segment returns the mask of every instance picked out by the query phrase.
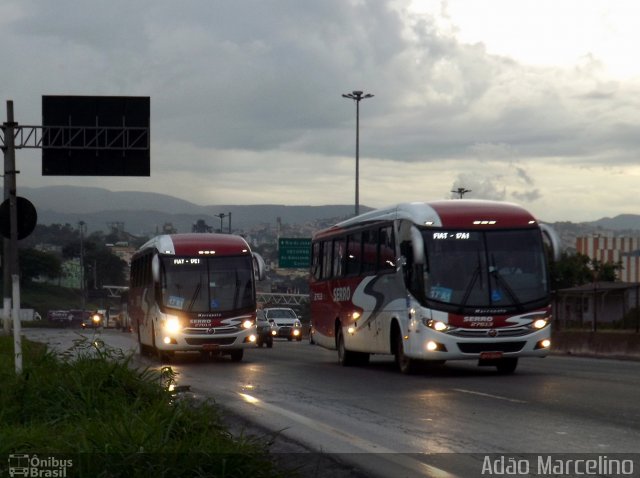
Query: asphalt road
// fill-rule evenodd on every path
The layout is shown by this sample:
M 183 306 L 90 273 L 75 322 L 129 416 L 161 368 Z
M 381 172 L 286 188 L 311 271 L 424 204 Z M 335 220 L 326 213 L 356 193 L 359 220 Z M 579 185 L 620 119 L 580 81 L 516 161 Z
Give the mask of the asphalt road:
M 227 358 L 204 363 L 199 356 L 189 354 L 176 357 L 170 365 L 178 374 L 178 384 L 189 385 L 196 395 L 213 398 L 219 405 L 261 427 L 278 432 L 279 436 L 357 467 L 368 476 L 482 476 L 488 460 L 551 454 L 558 459 L 585 454 L 593 459 L 640 452 L 640 362 L 553 356 L 542 359 L 522 359 L 514 375 L 498 375 L 493 368 L 479 368 L 474 363 L 453 362 L 415 376 L 405 376 L 397 372 L 391 356 L 374 357 L 368 366 L 344 368 L 337 364 L 337 353 L 307 343 L 276 340 L 272 349 L 249 349 L 241 363 L 232 363 Z M 24 334 L 36 340 L 47 341 L 61 350 L 67 349 L 80 331 L 25 329 Z M 100 334 L 105 343 L 126 350 L 135 350 L 135 336 L 109 330 Z M 640 476 L 639 455 L 623 455 L 634 461 L 634 476 Z M 141 364 L 154 366 L 160 363 L 140 358 Z

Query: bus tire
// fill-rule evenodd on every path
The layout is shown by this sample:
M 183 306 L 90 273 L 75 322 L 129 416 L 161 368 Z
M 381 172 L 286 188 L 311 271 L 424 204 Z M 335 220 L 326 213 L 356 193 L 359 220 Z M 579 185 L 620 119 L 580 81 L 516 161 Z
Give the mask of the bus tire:
M 401 373 L 409 375 L 417 372 L 419 368 L 419 364 L 417 360 L 407 357 L 404 353 L 403 338 L 401 333 L 399 327 L 396 327 L 396 332 L 394 345 L 395 347 L 395 360 L 399 370 Z
M 157 357 L 160 362 L 170 363 L 173 356 L 173 352 L 167 351 L 163 351 L 157 347 L 156 342 L 155 328 L 152 323 L 152 343 L 151 347 L 152 355 Z
M 516 370 L 518 362 L 518 358 L 508 357 L 510 358 L 502 358 L 497 361 L 496 367 L 499 374 L 511 374 Z
M 351 366 L 357 363 L 356 353 L 347 350 L 345 346 L 343 333 L 340 325 L 338 325 L 337 330 L 336 344 L 338 352 L 338 360 L 341 366 Z
M 140 332 L 140 328 L 138 324 L 137 330 L 139 350 L 140 355 L 145 357 L 149 356 L 149 351 L 148 347 L 144 344 L 142 342 Z
M 238 350 L 233 350 L 229 353 L 232 362 L 240 362 L 242 359 L 244 350 L 242 349 L 236 349 Z

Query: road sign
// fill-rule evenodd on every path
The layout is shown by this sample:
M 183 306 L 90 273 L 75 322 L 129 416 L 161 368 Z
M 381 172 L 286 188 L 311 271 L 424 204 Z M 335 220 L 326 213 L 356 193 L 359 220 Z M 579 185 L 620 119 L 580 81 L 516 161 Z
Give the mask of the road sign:
M 280 238 L 278 246 L 279 254 L 279 268 L 310 268 L 311 246 L 311 238 Z
M 17 221 L 17 239 L 20 240 L 25 238 L 32 233 L 37 223 L 37 212 L 33 204 L 27 199 L 18 196 L 16 199 Z M 10 200 L 6 199 L 0 206 L 0 235 L 6 238 L 11 238 L 10 210 Z

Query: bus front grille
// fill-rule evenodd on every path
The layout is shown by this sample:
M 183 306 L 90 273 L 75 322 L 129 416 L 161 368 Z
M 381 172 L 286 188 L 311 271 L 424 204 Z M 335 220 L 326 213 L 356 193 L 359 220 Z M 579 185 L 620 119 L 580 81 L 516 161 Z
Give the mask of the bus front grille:
M 533 331 L 527 327 L 509 327 L 503 328 L 488 329 L 484 328 L 480 329 L 454 329 L 448 333 L 449 335 L 470 338 L 480 338 L 490 336 L 491 332 L 496 337 L 513 337 L 522 336 L 530 334 Z
M 458 347 L 462 353 L 471 353 L 475 354 L 485 352 L 503 352 L 507 353 L 512 352 L 520 352 L 526 343 L 525 341 L 518 341 L 516 342 L 500 342 L 478 343 L 458 343 Z
M 233 344 L 236 338 L 234 337 L 205 337 L 201 338 L 186 338 L 185 340 L 188 345 L 198 346 L 201 345 L 229 345 Z

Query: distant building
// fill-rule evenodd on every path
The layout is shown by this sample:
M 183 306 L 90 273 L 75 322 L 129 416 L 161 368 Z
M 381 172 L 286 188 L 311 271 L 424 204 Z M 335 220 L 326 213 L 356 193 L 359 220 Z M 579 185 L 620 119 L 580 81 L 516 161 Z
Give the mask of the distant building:
M 584 236 L 576 238 L 576 246 L 577 252 L 585 255 L 592 259 L 605 263 L 620 263 L 622 267 L 617 273 L 618 279 L 622 282 L 633 283 L 640 282 L 640 236 L 615 236 L 613 232 L 601 234 L 594 234 L 590 236 Z
M 197 233 L 209 233 L 213 232 L 213 227 L 206 224 L 206 222 L 202 219 L 198 219 L 192 226 L 192 232 Z

